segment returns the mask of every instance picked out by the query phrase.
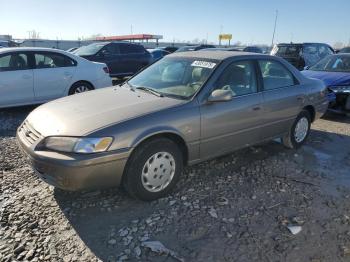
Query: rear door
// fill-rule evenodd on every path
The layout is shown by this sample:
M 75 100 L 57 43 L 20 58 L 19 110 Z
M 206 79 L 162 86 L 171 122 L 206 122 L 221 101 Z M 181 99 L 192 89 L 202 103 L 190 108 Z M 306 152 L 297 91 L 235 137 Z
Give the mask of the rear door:
M 66 91 L 72 83 L 72 79 L 74 75 L 77 68 L 77 62 L 70 58 L 62 54 L 54 52 L 33 52 L 35 62 L 34 77 L 34 89 L 35 99 L 38 101 L 45 101 L 55 99 L 67 95 Z
M 143 46 L 134 44 L 129 44 L 125 43 L 127 44 L 120 44 L 119 48 L 120 50 L 121 58 L 123 62 L 123 69 L 126 74 L 131 75 L 137 72 L 146 65 L 147 65 L 149 61 L 147 61 L 146 51 Z
M 123 71 L 123 64 L 120 55 L 119 48 L 119 44 L 115 43 L 110 43 L 101 49 L 96 55 L 94 61 L 99 62 L 105 63 L 108 67 L 110 71 L 110 75 L 115 76 L 116 76 L 120 75 Z
M 200 107 L 201 115 L 201 143 L 200 150 L 202 159 L 213 157 L 230 152 L 237 148 L 256 143 L 261 140 L 261 126 L 263 122 L 261 115 L 261 105 L 263 101 L 261 92 L 258 92 L 258 83 L 256 75 L 256 68 L 254 61 L 245 60 L 243 61 L 234 62 L 227 66 L 218 79 L 215 84 L 215 89 L 224 89 L 232 91 L 233 98 L 231 101 L 210 103 L 205 103 Z
M 264 123 L 264 127 L 262 130 L 262 135 L 264 139 L 276 137 L 288 131 L 291 124 L 299 113 L 302 107 L 303 101 L 304 100 L 303 89 L 290 71 L 281 63 L 275 60 L 264 59 L 258 61 L 259 66 L 261 73 L 261 77 L 263 85 L 263 111 L 262 118 Z
M 30 66 L 28 54 L 25 52 L 14 52 L 0 55 L 0 106 L 7 106 L 19 104 L 29 104 L 34 101 L 33 82 L 33 71 Z

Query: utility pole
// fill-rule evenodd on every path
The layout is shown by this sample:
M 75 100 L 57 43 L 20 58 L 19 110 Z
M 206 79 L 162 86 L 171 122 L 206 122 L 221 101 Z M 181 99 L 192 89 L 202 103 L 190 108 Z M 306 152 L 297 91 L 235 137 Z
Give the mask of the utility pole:
M 220 47 L 221 45 L 221 35 L 223 31 L 223 25 L 220 25 L 220 29 L 219 42 Z
M 278 10 L 276 10 L 276 12 L 274 26 L 273 34 L 272 39 L 271 46 L 273 46 L 274 42 L 275 35 L 277 22 L 278 16 Z

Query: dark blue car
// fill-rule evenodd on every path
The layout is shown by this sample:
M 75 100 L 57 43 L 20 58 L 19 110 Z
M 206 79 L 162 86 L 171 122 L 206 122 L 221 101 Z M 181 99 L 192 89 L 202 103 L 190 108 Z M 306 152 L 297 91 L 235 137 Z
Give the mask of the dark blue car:
M 169 54 L 171 53 L 162 49 L 147 49 L 147 50 L 151 55 L 152 57 L 151 62 L 154 62 L 160 59 Z
M 85 46 L 81 47 L 74 51 L 73 50 L 73 54 L 80 56 L 91 61 L 106 63 L 110 71 L 110 76 L 113 77 L 124 78 L 122 77 L 130 76 L 134 74 L 147 65 L 151 62 L 152 58 L 151 54 L 141 45 L 132 43 L 124 42 L 98 42 Z
M 328 96 L 330 104 L 329 106 L 329 110 L 341 113 L 350 113 L 350 54 L 338 54 L 326 57 L 313 66 L 301 72 L 305 75 L 305 76 L 322 80 L 328 88 L 329 92 Z

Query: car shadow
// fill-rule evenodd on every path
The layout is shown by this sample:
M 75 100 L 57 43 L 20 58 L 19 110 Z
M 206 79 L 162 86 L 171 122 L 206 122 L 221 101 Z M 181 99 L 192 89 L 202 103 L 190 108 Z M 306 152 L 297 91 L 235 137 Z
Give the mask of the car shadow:
M 328 164 L 349 157 L 349 152 L 340 149 L 346 144 L 350 146 L 350 136 L 342 135 L 316 130 L 312 130 L 308 141 L 300 150 L 286 150 L 278 140 L 271 141 L 264 144 L 239 150 L 231 154 L 185 168 L 183 175 L 172 194 L 168 197 L 152 202 L 144 202 L 132 199 L 120 188 L 115 188 L 91 191 L 77 192 L 66 192 L 58 189 L 54 189 L 54 195 L 59 207 L 73 229 L 86 246 L 102 261 L 108 261 L 110 256 L 118 257 L 127 247 L 121 241 L 112 246 L 108 242 L 112 233 L 131 225 L 135 222 L 135 226 L 140 221 L 146 221 L 155 212 L 165 212 L 170 208 L 169 203 L 171 199 L 178 199 L 197 183 L 204 187 L 209 187 L 222 176 L 226 176 L 226 171 L 237 171 L 253 163 L 260 163 L 259 159 L 267 161 L 277 156 L 284 160 L 289 159 L 304 169 L 315 170 L 324 170 L 333 166 Z M 350 186 L 350 180 L 348 176 L 343 177 L 339 174 L 339 178 L 335 184 L 326 184 L 325 192 L 330 192 L 339 184 Z M 142 233 L 147 232 L 147 228 L 137 228 Z M 171 225 L 165 230 L 172 235 Z M 168 241 L 177 237 L 169 234 Z M 197 172 L 203 172 L 199 177 Z M 221 165 L 226 167 L 220 170 Z M 350 157 L 348 160 L 350 165 Z
M 342 114 L 340 114 L 332 112 L 327 112 L 322 118 L 322 119 L 335 122 L 344 123 L 350 124 L 350 117 L 346 115 Z
M 33 111 L 37 106 L 38 105 L 34 106 L 26 106 L 10 108 L 0 109 L 0 137 L 11 137 L 15 136 L 16 131 L 20 124 L 21 124 L 31 111 Z
M 169 206 L 169 200 L 174 197 L 178 197 L 184 194 L 191 186 L 187 181 L 193 179 L 192 175 L 196 170 L 205 168 L 208 172 L 203 175 L 214 178 L 222 175 L 217 172 L 217 166 L 221 163 L 232 163 L 233 159 L 236 161 L 229 168 L 232 170 L 238 170 L 255 160 L 262 160 L 280 153 L 283 148 L 281 144 L 275 141 L 272 141 L 263 145 L 240 150 L 234 153 L 209 161 L 185 168 L 183 175 L 173 192 L 170 196 L 153 202 L 144 202 L 132 199 L 120 188 L 114 188 L 101 190 L 80 192 L 67 192 L 57 189 L 54 190 L 54 195 L 59 207 L 79 237 L 85 244 L 97 257 L 103 261 L 107 261 L 110 256 L 116 256 L 122 252 L 126 247 L 121 243 L 117 243 L 116 246 L 111 247 L 108 243 L 111 232 L 119 230 L 128 226 L 134 221 L 146 221 L 154 212 L 164 210 Z M 194 181 L 196 184 L 200 178 L 198 176 Z M 205 182 L 207 177 L 201 177 Z M 210 187 L 210 182 L 206 182 Z M 207 166 L 211 167 L 208 170 Z

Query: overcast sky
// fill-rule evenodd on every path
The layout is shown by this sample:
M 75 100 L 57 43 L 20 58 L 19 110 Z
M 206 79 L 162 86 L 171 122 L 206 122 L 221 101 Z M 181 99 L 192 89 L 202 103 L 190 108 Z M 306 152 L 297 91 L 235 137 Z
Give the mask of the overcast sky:
M 331 44 L 338 42 L 348 43 L 350 39 L 350 0 L 325 1 L 321 0 L 220 0 L 99 0 L 0 0 L 0 34 L 9 34 L 16 38 L 24 38 L 28 36 L 28 31 L 33 29 L 40 33 L 40 38 L 53 39 L 78 39 L 78 37 L 87 37 L 95 34 L 110 35 L 117 35 L 130 34 L 132 29 L 133 33 L 146 33 L 163 35 L 165 40 L 170 41 L 202 39 L 217 43 L 220 32 L 233 34 L 233 42 L 240 41 L 247 44 L 271 44 L 275 14 L 275 10 L 279 10 L 276 35 L 276 42 L 317 42 L 325 42 Z

